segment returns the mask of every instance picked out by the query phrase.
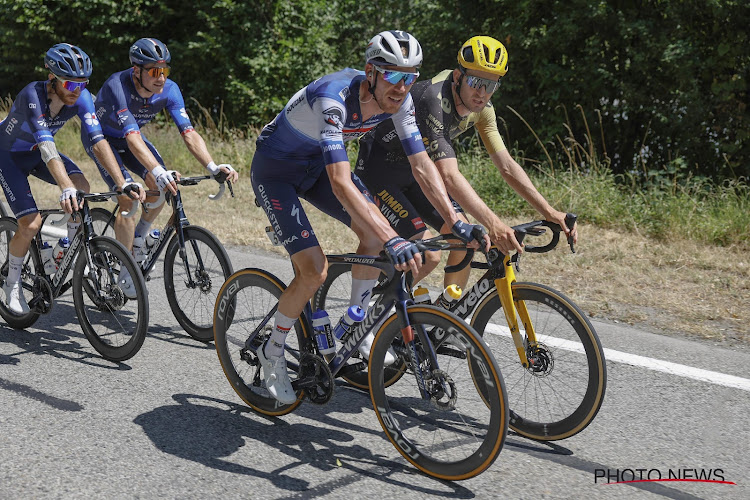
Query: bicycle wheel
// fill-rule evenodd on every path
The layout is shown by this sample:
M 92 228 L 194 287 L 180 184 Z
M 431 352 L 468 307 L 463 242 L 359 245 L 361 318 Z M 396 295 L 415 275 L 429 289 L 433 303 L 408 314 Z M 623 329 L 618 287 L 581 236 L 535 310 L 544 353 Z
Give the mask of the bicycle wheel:
M 278 300 L 286 286 L 275 276 L 262 270 L 249 268 L 238 271 L 229 277 L 219 291 L 214 313 L 214 338 L 217 354 L 225 374 L 233 389 L 244 402 L 260 413 L 277 416 L 286 414 L 292 411 L 303 401 L 299 396 L 297 401 L 289 405 L 284 405 L 271 396 L 265 386 L 260 365 L 255 351 L 268 337 L 273 321 L 272 315 L 255 338 L 249 343 L 250 337 L 276 305 Z M 300 357 L 300 344 L 308 335 L 305 319 L 296 322 L 294 327 L 296 335 L 291 334 L 287 337 L 285 350 L 290 378 L 297 378 L 297 368 Z
M 136 354 L 144 342 L 148 326 L 149 310 L 144 280 L 130 253 L 118 242 L 108 237 L 100 236 L 92 239 L 90 243 L 91 259 L 91 270 L 83 251 L 77 257 L 72 284 L 75 309 L 85 335 L 94 348 L 106 359 L 117 362 L 127 360 Z M 122 269 L 126 269 L 132 278 L 137 294 L 136 299 L 128 299 L 120 288 L 118 277 Z
M 326 280 L 316 292 L 311 302 L 313 310 L 320 309 L 325 309 L 334 324 L 344 315 L 350 304 L 350 299 L 352 282 L 351 271 L 351 264 L 345 263 L 333 263 L 329 266 Z M 340 377 L 352 385 L 363 390 L 369 390 L 367 370 L 366 369 Z M 386 385 L 394 383 L 402 376 L 406 368 L 401 360 L 387 369 Z M 351 359 L 355 361 L 362 361 L 360 353 L 356 350 Z M 377 284 L 372 295 L 379 295 Z M 335 355 L 329 355 L 325 357 L 329 362 Z M 381 275 L 381 280 L 385 280 L 385 276 Z
M 389 345 L 402 342 L 402 326 L 395 314 L 387 319 L 376 336 L 369 364 L 369 379 L 372 402 L 381 425 L 388 438 L 405 459 L 430 476 L 447 480 L 467 479 L 484 471 L 494 462 L 501 450 L 507 433 L 509 415 L 503 380 L 494 358 L 480 336 L 470 327 L 452 313 L 430 306 L 410 306 L 407 310 L 415 335 L 415 342 L 425 389 L 431 396 L 427 399 L 423 398 L 413 370 L 390 387 L 383 385 L 383 360 Z M 437 353 L 437 367 L 431 362 L 426 350 L 428 331 L 440 338 L 447 337 L 447 345 Z M 480 394 L 472 374 L 472 364 L 476 375 L 481 370 L 485 395 Z
M 11 239 L 18 229 L 18 225 L 16 219 L 3 217 L 0 221 L 0 285 L 4 285 L 8 272 L 9 244 Z M 30 302 L 34 295 L 35 284 L 37 279 L 34 269 L 44 269 L 38 258 L 31 257 L 36 254 L 31 248 L 25 257 L 21 275 L 21 281 L 23 289 L 23 294 L 27 302 Z M 18 315 L 10 311 L 5 304 L 5 297 L 3 293 L 0 297 L 0 314 L 10 327 L 16 329 L 24 329 L 30 327 L 38 320 L 40 313 L 33 309 L 22 315 Z
M 95 235 L 106 236 L 115 239 L 114 222 L 114 218 L 112 218 L 112 212 L 106 209 L 98 207 L 90 209 Z
M 580 309 L 561 293 L 543 285 L 531 283 L 513 283 L 512 288 L 513 300 L 525 304 L 539 344 L 531 353 L 537 361 L 533 367 L 525 368 L 520 363 L 496 290 L 494 290 L 478 305 L 471 324 L 481 334 L 496 358 L 505 378 L 511 415 L 510 427 L 521 435 L 538 440 L 557 440 L 569 437 L 583 430 L 595 417 L 603 401 L 606 385 L 606 366 L 602 347 L 594 328 Z M 520 325 L 522 338 L 526 339 L 524 326 Z
M 198 226 L 184 227 L 185 245 L 185 255 L 181 256 L 177 234 L 171 239 L 164 258 L 164 282 L 169 305 L 178 322 L 191 337 L 203 342 L 210 342 L 213 338 L 213 312 L 219 288 L 233 272 L 232 266 L 226 251 L 220 242 L 210 231 Z

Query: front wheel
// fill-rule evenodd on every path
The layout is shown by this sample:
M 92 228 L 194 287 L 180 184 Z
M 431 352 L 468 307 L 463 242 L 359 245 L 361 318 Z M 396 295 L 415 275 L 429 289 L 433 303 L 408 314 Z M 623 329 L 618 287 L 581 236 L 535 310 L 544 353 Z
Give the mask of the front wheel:
M 16 219 L 3 217 L 0 221 L 0 285 L 4 285 L 8 272 L 9 246 L 11 240 L 19 228 Z M 35 284 L 38 279 L 34 269 L 44 270 L 33 246 L 27 254 L 22 267 L 21 276 L 22 292 L 28 304 L 34 296 Z M 5 294 L 0 292 L 0 314 L 8 325 L 15 329 L 24 329 L 33 325 L 39 318 L 40 312 L 34 309 L 25 314 L 19 315 L 12 312 L 7 308 Z M 39 276 L 45 276 L 42 271 Z
M 561 293 L 543 285 L 531 283 L 513 283 L 512 288 L 513 300 L 518 306 L 525 305 L 537 339 L 537 346 L 529 345 L 526 334 L 527 325 L 519 325 L 522 338 L 526 344 L 527 354 L 534 362 L 527 368 L 522 365 L 506 321 L 497 292 L 493 290 L 478 306 L 471 325 L 479 332 L 492 351 L 505 377 L 510 408 L 510 428 L 522 435 L 532 439 L 549 441 L 567 438 L 583 430 L 594 419 L 603 401 L 606 385 L 606 368 L 603 350 L 595 330 L 582 311 Z
M 214 342 L 222 368 L 233 389 L 244 402 L 260 413 L 276 416 L 287 414 L 295 409 L 302 401 L 301 394 L 293 404 L 285 405 L 273 398 L 266 388 L 256 351 L 268 337 L 273 323 L 273 313 L 280 297 L 286 287 L 277 277 L 262 270 L 249 268 L 238 271 L 229 277 L 219 291 L 213 315 Z M 299 375 L 297 370 L 301 356 L 300 346 L 309 335 L 304 318 L 300 316 L 294 327 L 296 335 L 291 334 L 286 338 L 285 354 L 290 377 L 293 381 Z
M 386 436 L 405 459 L 430 476 L 446 480 L 459 480 L 473 477 L 487 469 L 500 454 L 507 432 L 509 415 L 503 379 L 492 355 L 480 336 L 470 327 L 451 313 L 431 306 L 409 306 L 406 311 L 415 334 L 413 350 L 403 342 L 401 322 L 395 314 L 388 318 L 378 332 L 370 355 L 369 380 L 373 405 Z M 393 344 L 400 347 L 410 361 L 409 371 L 397 382 L 387 387 L 384 383 L 384 358 L 388 348 Z M 442 339 L 442 345 L 436 354 L 432 355 L 428 338 Z
M 166 252 L 164 262 L 164 280 L 167 298 L 171 309 L 178 322 L 191 337 L 203 342 L 210 342 L 214 338 L 213 325 L 213 313 L 219 288 L 233 272 L 231 262 L 222 244 L 210 231 L 198 226 L 189 226 L 184 228 L 185 246 L 184 256 L 180 249 L 178 235 L 172 238 Z
M 145 283 L 139 269 L 129 253 L 122 244 L 108 237 L 99 236 L 92 239 L 89 246 L 92 262 L 87 262 L 85 246 L 77 257 L 72 284 L 75 309 L 85 335 L 94 348 L 106 359 L 117 362 L 127 360 L 136 354 L 144 342 L 148 326 L 149 311 Z M 121 271 L 126 269 L 132 279 L 136 297 L 131 299 L 126 297 L 119 279 Z

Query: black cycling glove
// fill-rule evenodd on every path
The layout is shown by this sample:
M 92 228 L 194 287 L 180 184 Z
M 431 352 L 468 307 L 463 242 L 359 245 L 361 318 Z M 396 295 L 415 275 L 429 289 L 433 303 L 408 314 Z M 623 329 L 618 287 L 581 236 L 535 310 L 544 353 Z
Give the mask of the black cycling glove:
M 412 242 L 399 237 L 394 237 L 384 244 L 384 248 L 389 258 L 394 265 L 404 264 L 407 262 L 419 253 L 417 246 Z
M 453 226 L 451 230 L 453 234 L 467 244 L 473 240 L 475 240 L 480 243 L 481 247 L 484 248 L 485 242 L 484 237 L 487 233 L 484 227 L 478 224 L 476 225 L 469 224 L 459 220 Z

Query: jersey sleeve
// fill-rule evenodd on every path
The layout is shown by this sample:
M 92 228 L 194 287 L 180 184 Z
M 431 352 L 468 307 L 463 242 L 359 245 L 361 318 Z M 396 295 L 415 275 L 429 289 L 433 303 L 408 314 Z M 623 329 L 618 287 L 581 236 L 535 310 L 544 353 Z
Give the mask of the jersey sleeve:
M 29 132 L 32 134 L 37 144 L 43 142 L 54 142 L 54 137 L 48 126 L 45 115 L 40 111 L 45 109 L 33 87 L 27 87 L 27 91 L 23 92 L 17 97 L 18 105 L 17 109 L 22 109 L 26 116 L 25 122 Z
M 81 93 L 76 103 L 78 109 L 77 114 L 81 121 L 82 134 L 87 134 L 90 144 L 94 144 L 104 139 L 103 131 L 95 112 L 95 108 L 91 94 L 86 88 Z
M 339 162 L 349 161 L 343 138 L 343 130 L 346 119 L 346 109 L 344 103 L 328 97 L 318 97 L 313 104 L 313 111 L 319 119 L 319 143 L 326 165 Z
M 417 125 L 415 114 L 415 106 L 411 94 L 407 94 L 406 99 L 398 111 L 391 118 L 401 142 L 403 148 L 406 155 L 409 156 L 425 151 L 421 133 Z
M 501 151 L 506 149 L 504 142 L 498 131 L 496 115 L 493 107 L 489 104 L 480 112 L 480 116 L 475 126 L 485 147 L 489 154 Z
M 177 84 L 175 84 L 170 87 L 167 102 L 167 109 L 182 135 L 193 130 L 194 128 L 185 109 L 184 98 Z
M 444 115 L 446 112 L 443 108 L 443 100 L 440 94 L 435 95 L 431 92 L 425 92 L 420 99 L 417 115 L 416 116 L 419 127 L 423 134 L 423 142 L 426 150 L 433 162 L 443 159 L 450 158 L 456 158 L 456 154 L 452 146 L 451 140 L 449 136 L 449 131 L 445 125 L 446 119 Z

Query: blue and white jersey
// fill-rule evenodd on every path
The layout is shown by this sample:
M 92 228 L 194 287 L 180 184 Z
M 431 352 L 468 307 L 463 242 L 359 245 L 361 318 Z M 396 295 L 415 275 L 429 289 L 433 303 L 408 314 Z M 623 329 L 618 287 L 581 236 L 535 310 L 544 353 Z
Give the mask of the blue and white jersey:
M 379 123 L 391 118 L 407 156 L 425 150 L 420 132 L 416 124 L 414 107 L 411 95 L 407 94 L 398 112 L 394 114 L 378 114 L 362 122 L 359 98 L 359 87 L 364 78 L 364 72 L 347 68 L 318 79 L 296 93 L 274 120 L 264 127 L 257 141 L 258 146 L 263 148 L 264 153 L 272 158 L 288 160 L 306 160 L 323 155 L 325 165 L 348 160 L 344 142 L 358 138 Z
M 122 138 L 131 133 L 140 133 L 140 127 L 152 121 L 159 112 L 166 108 L 182 134 L 194 130 L 185 108 L 183 96 L 177 84 L 171 80 L 166 79 L 162 93 L 154 94 L 148 98 L 143 98 L 137 93 L 133 79 L 133 68 L 112 74 L 105 82 L 96 97 L 96 113 L 102 124 L 104 134 L 109 137 Z
M 36 149 L 39 143 L 47 141 L 54 142 L 54 136 L 67 121 L 75 116 L 80 116 L 82 128 L 82 136 L 86 136 L 91 144 L 97 143 L 104 138 L 100 124 L 96 117 L 92 97 L 88 89 L 83 89 L 74 105 L 64 106 L 54 118 L 50 118 L 50 114 L 47 96 L 47 81 L 37 81 L 29 84 L 18 94 L 7 117 L 0 124 L 0 150 L 14 152 L 30 151 Z

